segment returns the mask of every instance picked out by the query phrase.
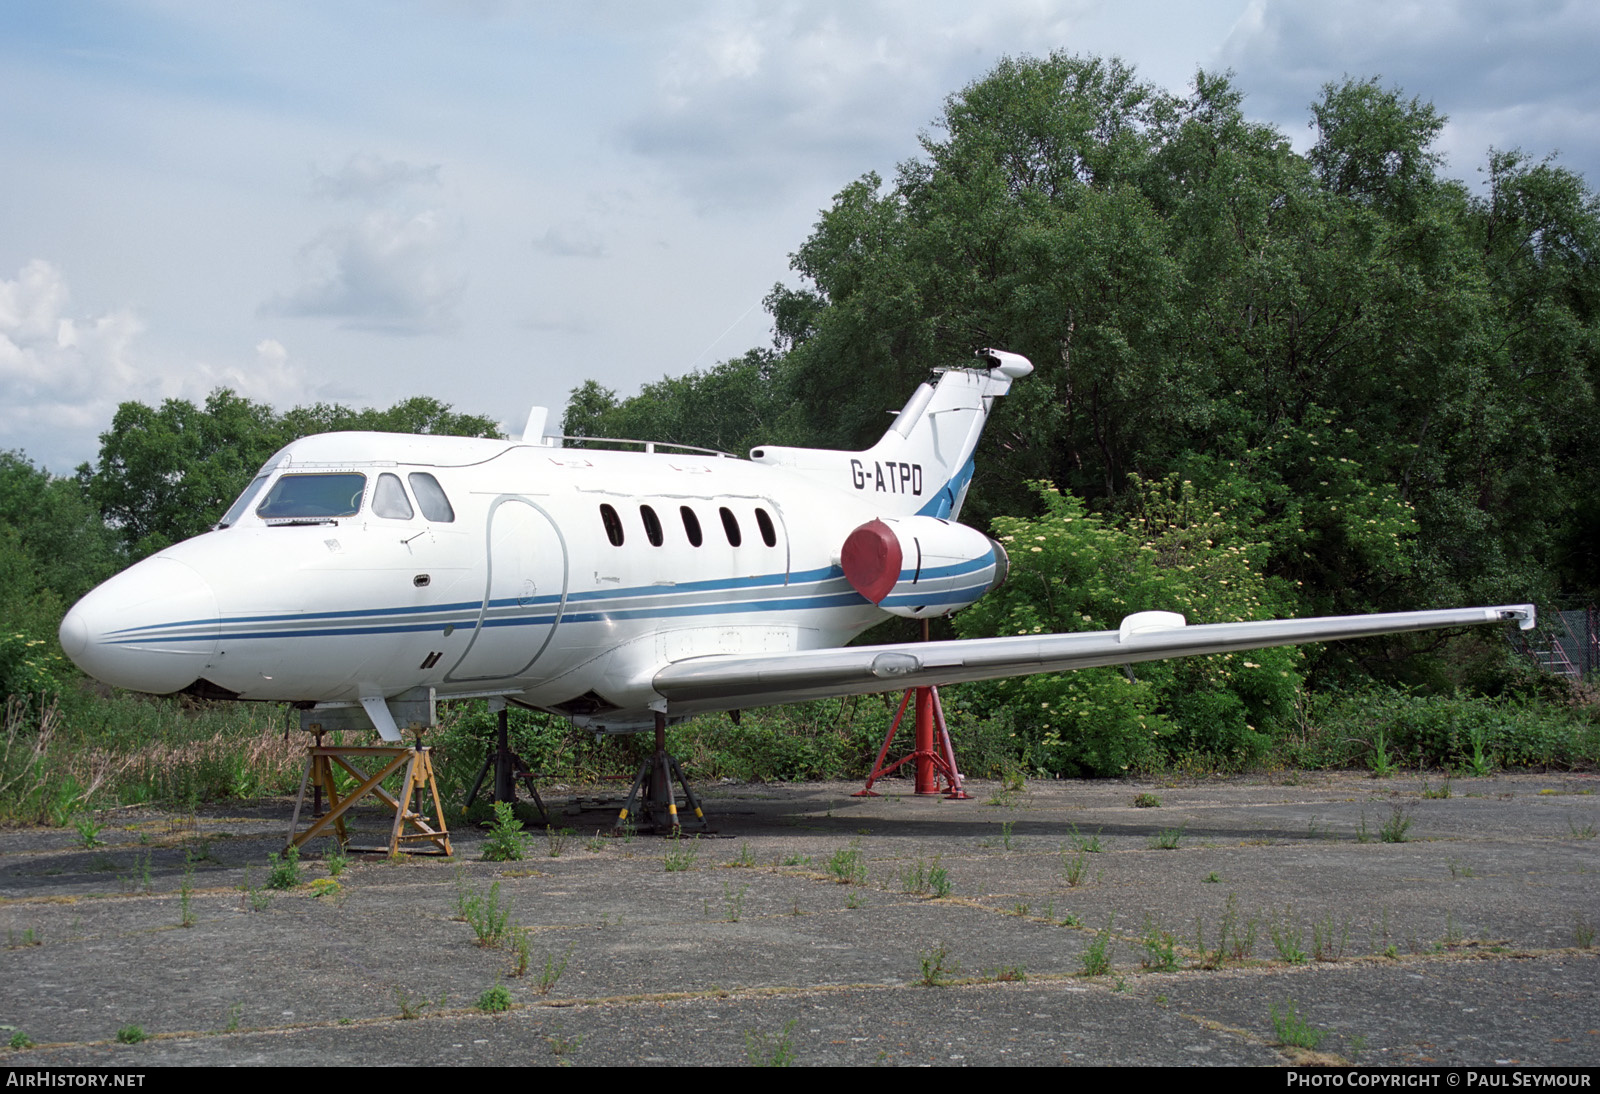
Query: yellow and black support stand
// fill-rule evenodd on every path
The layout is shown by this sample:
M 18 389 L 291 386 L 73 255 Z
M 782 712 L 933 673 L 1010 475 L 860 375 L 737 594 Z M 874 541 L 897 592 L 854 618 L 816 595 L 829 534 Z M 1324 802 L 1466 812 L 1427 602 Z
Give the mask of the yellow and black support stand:
M 435 779 L 430 748 L 421 746 L 324 747 L 319 733 L 316 742 L 308 746 L 307 762 L 289 831 L 288 846 L 300 847 L 318 836 L 334 834 L 346 851 L 451 855 L 452 850 Z M 351 845 L 345 819 L 352 807 L 370 795 L 394 814 L 386 845 Z M 296 834 L 308 787 L 329 808 L 304 831 Z M 347 794 L 341 795 L 334 777 L 335 766 L 354 778 L 357 785 Z M 383 779 L 400 772 L 401 784 L 398 795 L 390 795 L 382 786 Z M 370 775 L 357 763 L 379 763 Z
M 655 715 L 655 749 L 640 767 L 625 803 L 613 825 L 613 832 L 634 831 L 648 833 L 676 834 L 685 829 L 699 833 L 711 832 L 700 805 L 676 761 L 665 750 L 666 716 L 658 711 Z M 682 789 L 686 805 L 693 813 L 693 817 L 679 817 L 674 783 Z

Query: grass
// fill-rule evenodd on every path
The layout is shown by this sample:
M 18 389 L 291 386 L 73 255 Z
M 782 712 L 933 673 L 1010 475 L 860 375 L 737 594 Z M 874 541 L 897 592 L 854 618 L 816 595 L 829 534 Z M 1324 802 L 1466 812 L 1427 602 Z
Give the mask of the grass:
M 1082 958 L 1083 975 L 1091 977 L 1108 974 L 1112 968 L 1111 957 L 1112 930 L 1115 912 L 1107 920 L 1106 925 L 1090 943 Z
M 849 846 L 835 851 L 827 863 L 826 870 L 840 884 L 863 885 L 867 879 L 867 869 L 862 852 L 857 841 L 852 841 Z
M 920 972 L 919 981 L 922 985 L 930 987 L 944 986 L 952 981 L 959 973 L 959 964 L 951 959 L 946 945 L 941 942 L 938 946 L 921 952 L 919 956 Z
M 1148 845 L 1150 849 L 1172 850 L 1177 849 L 1185 830 L 1183 827 L 1171 829 L 1164 829 L 1150 838 Z
M 931 862 L 926 861 L 920 857 L 901 874 L 901 888 L 904 893 L 920 895 L 930 895 L 936 898 L 942 898 L 949 895 L 952 889 L 947 869 L 942 866 L 940 856 L 935 856 Z
M 1579 912 L 1575 917 L 1574 932 L 1574 945 L 1581 949 L 1588 949 L 1593 946 L 1596 935 L 1596 928 Z
M 687 872 L 693 868 L 699 852 L 697 839 L 691 839 L 687 845 L 682 843 L 678 834 L 674 832 L 671 848 L 665 853 L 663 862 L 665 872 Z
M 281 857 L 276 853 L 269 853 L 269 873 L 265 885 L 268 890 L 285 891 L 297 888 L 302 882 L 299 864 L 299 848 L 291 845 L 284 852 Z
M 1400 843 L 1407 842 L 1407 834 L 1413 823 L 1412 819 L 1408 816 L 1404 807 L 1396 805 L 1393 810 L 1389 819 L 1381 826 L 1379 834 L 1381 841 L 1387 843 Z
M 1148 970 L 1160 972 L 1175 971 L 1180 967 L 1177 946 L 1173 935 L 1163 930 L 1147 915 L 1142 933 L 1141 942 L 1144 952 L 1140 962 L 1142 967 Z
M 723 885 L 724 917 L 724 922 L 737 922 L 741 919 L 745 900 L 749 885 L 740 885 L 736 891 L 725 881 Z
M 561 855 L 570 837 L 574 836 L 574 830 L 570 828 L 555 828 L 546 824 L 545 831 L 548 857 L 557 858 Z
M 1065 851 L 1062 851 L 1062 865 L 1063 877 L 1069 887 L 1077 887 L 1085 880 L 1087 873 L 1087 866 L 1084 856 L 1085 852 L 1077 851 L 1069 857 Z
M 510 991 L 502 984 L 496 984 L 483 992 L 479 997 L 476 1004 L 477 1009 L 486 1013 L 503 1013 L 512 1009 L 513 1001 Z
M 1292 908 L 1286 907 L 1282 919 L 1274 921 L 1270 928 L 1270 933 L 1279 958 L 1291 966 L 1307 963 L 1309 956 L 1303 947 L 1304 939 L 1304 931 L 1294 916 Z
M 1103 853 L 1103 848 L 1099 839 L 1100 829 L 1092 836 L 1086 837 L 1081 835 L 1076 825 L 1072 825 L 1069 838 L 1075 850 L 1081 853 Z
M 485 893 L 470 892 L 462 888 L 458 890 L 457 901 L 458 917 L 466 921 L 473 931 L 477 945 L 486 948 L 494 948 L 500 946 L 510 926 L 510 907 L 502 904 L 500 898 L 501 883 L 495 880 Z
M 1269 1005 L 1269 1013 L 1278 1044 L 1315 1051 L 1328 1036 L 1328 1031 L 1319 1029 L 1311 1025 L 1300 1016 L 1292 999 L 1286 1002 L 1281 1013 L 1276 1005 Z
M 1157 808 L 1161 807 L 1162 803 L 1161 799 L 1153 793 L 1144 792 L 1135 796 L 1132 803 L 1135 808 Z
M 20 1050 L 30 1048 L 35 1044 L 26 1033 L 20 1030 L 15 1030 L 11 1035 L 8 1042 L 8 1047 L 13 1050 Z
M 1596 826 L 1592 823 L 1585 824 L 1580 826 L 1569 816 L 1567 820 L 1570 838 L 1587 840 L 1596 838 Z
M 784 1024 L 780 1034 L 772 1035 L 757 1031 L 746 1032 L 745 1036 L 748 1064 L 754 1067 L 788 1067 L 794 1064 L 795 1058 L 792 1036 L 797 1020 L 791 1019 Z
M 568 950 L 558 958 L 548 952 L 543 956 L 542 968 L 536 982 L 536 989 L 539 995 L 548 995 L 558 983 L 567 969 L 573 947 L 569 945 Z
M 520 861 L 526 856 L 528 839 L 522 821 L 515 816 L 514 806 L 508 802 L 493 802 L 494 819 L 480 856 L 483 861 L 499 862 Z
M 122 1027 L 117 1030 L 115 1037 L 116 1042 L 122 1044 L 137 1044 L 150 1039 L 150 1035 L 145 1032 L 141 1027 L 135 1024 L 131 1024 Z

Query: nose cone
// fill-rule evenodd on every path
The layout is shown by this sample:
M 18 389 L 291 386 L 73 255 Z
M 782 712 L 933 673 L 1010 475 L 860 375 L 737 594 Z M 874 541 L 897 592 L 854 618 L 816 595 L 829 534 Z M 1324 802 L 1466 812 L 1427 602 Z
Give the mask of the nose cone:
M 75 605 L 63 620 L 59 633 L 63 650 L 86 673 L 111 685 L 158 694 L 177 692 L 197 681 L 218 650 L 219 616 L 216 594 L 204 577 L 186 563 L 156 555 L 97 587 Z

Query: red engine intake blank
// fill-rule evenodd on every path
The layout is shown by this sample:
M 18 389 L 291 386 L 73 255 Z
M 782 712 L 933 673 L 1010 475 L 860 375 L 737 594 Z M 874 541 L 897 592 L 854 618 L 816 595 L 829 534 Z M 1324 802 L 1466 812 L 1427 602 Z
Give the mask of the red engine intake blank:
M 861 595 L 874 604 L 880 604 L 898 582 L 903 560 L 901 546 L 893 531 L 881 520 L 875 519 L 852 530 L 841 550 L 841 566 L 848 581 Z

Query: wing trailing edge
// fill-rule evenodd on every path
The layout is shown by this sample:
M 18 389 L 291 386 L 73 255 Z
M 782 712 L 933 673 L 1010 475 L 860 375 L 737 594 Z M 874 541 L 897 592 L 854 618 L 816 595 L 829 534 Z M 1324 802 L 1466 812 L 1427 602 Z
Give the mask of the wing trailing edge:
M 1125 618 L 1119 630 L 839 648 L 760 656 L 705 656 L 678 661 L 659 670 L 653 679 L 654 689 L 665 698 L 674 714 L 771 705 L 820 698 L 898 690 L 906 687 L 950 684 L 1165 659 L 1406 632 L 1513 621 L 1526 630 L 1536 623 L 1533 605 L 1520 605 L 1188 626 L 1176 612 L 1140 612 Z

